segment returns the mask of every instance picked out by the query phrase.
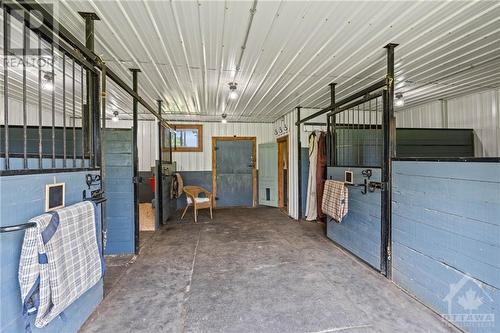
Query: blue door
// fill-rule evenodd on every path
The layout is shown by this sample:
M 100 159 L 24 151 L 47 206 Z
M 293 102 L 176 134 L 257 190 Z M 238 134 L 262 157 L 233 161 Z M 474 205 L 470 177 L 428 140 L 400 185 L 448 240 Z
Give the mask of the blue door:
M 254 154 L 255 148 L 255 141 L 250 139 L 246 140 L 229 138 L 214 138 L 216 141 L 215 151 L 216 161 L 215 169 L 216 193 L 216 207 L 223 207 L 238 206 L 249 207 L 254 206 L 254 187 L 255 158 Z
M 133 185 L 133 172 L 132 129 L 107 129 L 103 132 L 104 148 L 104 181 L 107 200 L 106 204 L 107 238 L 105 250 L 105 254 L 127 254 L 135 252 L 134 196 Z

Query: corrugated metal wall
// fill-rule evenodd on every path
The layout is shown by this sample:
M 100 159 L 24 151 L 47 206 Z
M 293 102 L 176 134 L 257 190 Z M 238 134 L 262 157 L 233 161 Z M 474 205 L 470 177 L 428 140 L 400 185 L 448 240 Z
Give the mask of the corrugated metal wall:
M 173 153 L 173 160 L 177 162 L 177 167 L 179 171 L 212 171 L 212 136 L 255 136 L 257 139 L 257 144 L 271 142 L 274 140 L 271 123 L 231 123 L 223 124 L 219 122 L 199 122 L 203 127 L 203 152 L 181 152 Z M 139 167 L 139 171 L 150 171 L 157 158 L 157 125 L 156 121 L 139 121 L 138 137 Z M 130 128 L 132 125 L 132 121 L 124 120 L 117 122 L 107 121 L 107 127 L 124 128 Z
M 194 153 L 190 152 L 177 152 L 173 154 L 173 160 L 177 162 L 177 169 L 180 171 L 212 171 L 212 136 L 255 136 L 257 140 L 257 144 L 271 142 L 274 140 L 271 123 L 231 123 L 223 124 L 219 122 L 201 122 L 196 124 L 203 124 L 203 152 Z
M 144 121 L 138 121 L 138 149 L 139 171 L 151 171 L 151 167 L 154 166 L 157 155 L 157 132 L 158 130 L 156 121 L 142 120 Z M 107 121 L 105 125 L 109 128 L 132 128 L 132 120 L 121 120 L 117 122 Z
M 496 89 L 472 94 L 442 101 L 437 101 L 406 109 L 396 112 L 396 117 L 397 127 L 430 128 L 472 128 L 475 132 L 475 155 L 478 157 L 493 157 L 500 156 L 500 96 L 500 90 Z
M 274 122 L 272 130 L 274 135 L 274 129 L 281 127 L 286 124 L 288 131 L 274 136 L 277 138 L 283 136 L 288 135 L 289 149 L 288 190 L 289 188 L 288 197 L 288 205 L 289 215 L 296 220 L 298 217 L 298 174 L 297 170 L 298 160 L 297 137 L 298 133 L 295 124 L 297 120 L 297 111 L 295 110 L 286 114 L 278 120 Z M 310 132 L 304 130 L 321 129 L 310 126 L 306 126 L 302 125 L 300 130 L 301 140 L 301 147 L 308 147 L 308 136 Z M 301 109 L 301 119 L 317 111 L 314 109 Z M 318 117 L 314 119 L 310 122 L 326 122 L 326 117 Z M 303 212 L 306 207 L 302 207 Z

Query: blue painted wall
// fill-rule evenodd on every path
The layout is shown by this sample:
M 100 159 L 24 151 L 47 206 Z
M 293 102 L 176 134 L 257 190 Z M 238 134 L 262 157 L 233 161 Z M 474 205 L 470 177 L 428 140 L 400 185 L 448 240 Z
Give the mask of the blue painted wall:
M 189 185 L 200 186 L 208 190 L 208 191 L 212 191 L 212 171 L 182 171 L 178 173 L 180 173 L 183 179 L 184 185 Z M 177 199 L 177 209 L 185 208 L 186 204 L 186 197 L 184 193 L 180 198 Z
M 378 270 L 380 269 L 381 218 L 381 193 L 379 190 L 362 195 L 360 187 L 349 187 L 349 202 L 348 213 L 344 219 L 340 224 L 328 219 L 327 226 L 327 236 L 331 239 L 361 258 Z M 327 167 L 327 178 L 330 179 L 344 181 L 344 174 L 345 170 L 353 171 L 354 183 L 360 183 L 364 182 L 364 178 L 361 173 L 364 168 Z M 375 181 L 380 181 L 381 173 L 381 169 L 372 169 L 373 174 L 370 180 Z
M 0 224 L 4 226 L 23 223 L 27 222 L 30 218 L 44 213 L 45 197 L 45 184 L 57 182 L 65 182 L 66 206 L 82 201 L 82 190 L 86 188 L 85 176 L 88 172 L 96 175 L 97 171 L 83 172 L 74 172 L 17 176 L 6 176 L 0 177 Z M 24 232 L 0 233 L 0 256 L 1 260 L 0 279 L 0 332 L 24 332 L 24 325 L 18 280 L 18 267 Z M 103 298 L 103 286 L 101 281 L 83 295 L 66 310 L 67 321 L 63 322 L 59 317 L 42 330 L 34 329 L 34 332 L 76 332 Z M 100 215 L 97 220 L 100 224 Z
M 106 203 L 107 213 L 107 242 L 105 250 L 105 254 L 130 254 L 135 252 L 134 194 L 133 191 L 133 168 L 132 145 L 132 129 L 106 129 L 104 136 L 105 143 L 104 147 L 105 161 L 105 192 L 108 199 Z
M 393 281 L 405 289 L 441 314 L 494 314 L 496 323 L 482 322 L 476 323 L 455 321 L 457 325 L 471 332 L 500 332 L 500 163 L 460 162 L 424 162 L 394 161 L 393 169 Z M 455 293 L 449 294 L 452 287 L 461 281 L 465 284 Z M 453 296 L 448 303 L 447 295 Z M 472 291 L 468 299 L 466 293 Z M 478 326 L 486 323 L 486 327 Z

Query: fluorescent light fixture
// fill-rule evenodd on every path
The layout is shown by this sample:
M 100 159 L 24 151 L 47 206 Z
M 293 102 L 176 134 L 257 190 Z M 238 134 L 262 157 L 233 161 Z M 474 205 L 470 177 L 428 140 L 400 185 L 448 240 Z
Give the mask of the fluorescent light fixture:
M 222 115 L 221 123 L 226 124 L 227 122 L 226 116 L 227 118 L 227 116 L 224 112 Z
M 114 111 L 113 114 L 112 121 L 114 122 L 118 122 L 119 120 L 118 115 L 118 111 Z
M 237 83 L 233 82 L 230 82 L 229 85 L 230 90 L 229 97 L 230 99 L 234 99 L 233 100 L 238 98 L 238 93 L 236 91 L 237 87 Z
M 395 107 L 396 106 L 400 107 L 404 106 L 405 103 L 403 94 L 401 93 L 396 93 Z

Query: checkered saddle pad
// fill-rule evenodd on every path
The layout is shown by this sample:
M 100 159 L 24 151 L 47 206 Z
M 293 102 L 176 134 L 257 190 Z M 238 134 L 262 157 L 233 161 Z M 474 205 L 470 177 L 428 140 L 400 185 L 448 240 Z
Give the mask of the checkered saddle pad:
M 26 330 L 30 332 L 30 321 L 29 314 L 36 313 L 35 326 L 40 328 L 45 326 L 52 320 L 61 315 L 65 309 L 100 280 L 104 273 L 104 263 L 97 235 L 95 214 L 96 206 L 92 201 L 84 201 L 77 204 L 32 218 L 29 222 L 35 222 L 37 226 L 26 230 L 22 248 L 18 275 L 23 305 L 23 313 L 26 323 Z
M 347 215 L 348 211 L 348 189 L 343 182 L 332 180 L 326 180 L 325 183 L 323 195 L 322 208 L 323 213 L 333 218 L 336 222 L 340 223 L 345 216 Z

